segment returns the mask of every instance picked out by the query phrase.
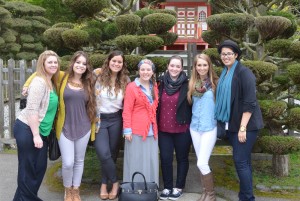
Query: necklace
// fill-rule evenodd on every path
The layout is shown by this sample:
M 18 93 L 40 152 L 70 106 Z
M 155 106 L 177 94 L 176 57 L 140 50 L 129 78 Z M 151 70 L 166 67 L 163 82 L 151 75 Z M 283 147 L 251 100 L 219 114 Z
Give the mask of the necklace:
M 82 83 L 77 83 L 73 82 L 70 80 L 68 80 L 68 83 L 72 86 L 78 88 L 83 88 L 83 87 Z

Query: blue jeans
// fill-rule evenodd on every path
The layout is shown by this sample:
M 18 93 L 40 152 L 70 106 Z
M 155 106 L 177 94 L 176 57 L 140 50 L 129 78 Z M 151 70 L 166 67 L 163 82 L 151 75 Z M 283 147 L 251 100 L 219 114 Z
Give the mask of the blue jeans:
M 189 166 L 189 159 L 188 159 L 190 147 L 192 142 L 189 130 L 188 128 L 186 133 L 168 133 L 159 131 L 158 137 L 158 141 L 160 152 L 161 166 L 164 185 L 164 188 L 172 190 L 173 186 L 173 161 L 174 149 L 175 149 L 177 164 L 177 169 L 176 188 L 182 189 L 185 187 L 186 177 L 188 172 Z
M 239 197 L 239 201 L 254 201 L 255 199 L 253 192 L 252 175 L 251 154 L 252 149 L 256 141 L 258 133 L 258 129 L 253 131 L 247 131 L 246 135 L 247 139 L 245 143 L 240 143 L 238 140 L 238 133 L 236 132 L 231 132 L 227 131 L 228 136 L 233 149 L 233 158 L 236 170 L 239 178 L 240 188 Z

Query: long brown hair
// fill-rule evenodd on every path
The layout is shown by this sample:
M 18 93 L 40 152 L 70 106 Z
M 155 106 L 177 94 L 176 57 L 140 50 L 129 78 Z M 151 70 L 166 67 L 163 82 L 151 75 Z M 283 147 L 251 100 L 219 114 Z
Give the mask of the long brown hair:
M 108 88 L 108 92 L 111 96 L 112 94 L 112 92 L 111 91 L 113 87 L 115 87 L 114 91 L 116 95 L 117 96 L 121 89 L 124 96 L 126 85 L 127 87 L 128 82 L 128 78 L 129 72 L 127 69 L 127 67 L 124 55 L 122 51 L 114 50 L 116 51 L 112 51 L 107 57 L 103 65 L 102 64 L 102 69 L 101 73 L 98 77 L 97 79 L 100 81 L 101 86 L 106 87 Z M 112 86 L 111 84 L 111 80 L 112 72 L 110 68 L 109 67 L 109 63 L 114 56 L 121 56 L 123 60 L 123 64 L 122 69 L 118 72 L 117 77 L 115 82 L 115 86 Z
M 47 50 L 40 54 L 40 55 L 37 62 L 36 73 L 37 76 L 42 77 L 45 81 L 47 84 L 47 74 L 45 70 L 45 61 L 48 57 L 53 56 L 55 56 L 57 58 L 58 64 L 58 68 L 56 72 L 52 77 L 51 80 L 55 88 L 58 89 L 58 80 L 60 69 L 60 62 L 59 57 L 55 52 L 50 50 Z M 51 86 L 47 86 L 50 88 L 51 88 Z
M 193 64 L 192 72 L 191 77 L 189 81 L 189 89 L 187 95 L 188 102 L 191 104 L 192 102 L 192 95 L 195 89 L 195 85 L 198 80 L 200 80 L 200 76 L 197 71 L 196 68 L 197 63 L 199 59 L 205 60 L 208 64 L 209 68 L 208 73 L 208 77 L 211 83 L 214 94 L 215 95 L 216 88 L 217 86 L 218 78 L 213 68 L 213 66 L 211 60 L 209 56 L 205 54 L 199 54 L 195 56 Z
M 95 85 L 93 74 L 91 67 L 89 63 L 88 55 L 85 52 L 81 51 L 76 51 L 70 61 L 71 62 L 67 72 L 69 75 L 69 79 L 74 77 L 74 74 L 73 67 L 77 59 L 81 56 L 83 56 L 86 60 L 86 71 L 82 74 L 81 79 L 83 86 L 85 91 L 88 96 L 87 109 L 88 116 L 91 122 L 93 122 L 95 121 L 96 113 L 95 109 L 96 107 L 96 103 L 94 91 Z

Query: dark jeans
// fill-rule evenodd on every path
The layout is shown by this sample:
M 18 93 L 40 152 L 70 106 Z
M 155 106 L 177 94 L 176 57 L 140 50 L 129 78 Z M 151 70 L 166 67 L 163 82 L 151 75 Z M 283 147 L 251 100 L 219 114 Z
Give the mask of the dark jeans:
M 14 136 L 16 140 L 18 151 L 18 171 L 17 184 L 18 184 L 13 201 L 41 201 L 37 194 L 45 174 L 47 166 L 47 158 L 48 142 L 47 137 L 42 137 L 43 141 L 43 147 L 39 149 L 34 147 L 33 135 L 29 126 L 17 119 L 14 125 Z
M 253 192 L 252 175 L 251 154 L 252 149 L 256 141 L 258 133 L 258 129 L 254 131 L 247 131 L 246 135 L 247 139 L 245 143 L 240 143 L 238 140 L 238 133 L 236 132 L 231 132 L 227 131 L 228 133 L 229 140 L 233 148 L 233 158 L 236 170 L 240 181 L 240 185 L 239 200 L 242 201 L 254 201 L 255 199 Z
M 164 188 L 169 189 L 173 189 L 173 162 L 174 148 L 176 153 L 177 167 L 177 171 L 176 188 L 183 189 L 185 186 L 186 178 L 189 167 L 189 159 L 188 159 L 190 147 L 192 142 L 189 130 L 188 128 L 186 133 L 173 133 L 159 132 L 158 137 L 158 141 L 160 152 L 160 156 L 162 173 L 164 185 Z
M 113 183 L 117 182 L 116 164 L 117 154 L 119 150 L 119 145 L 120 139 L 122 135 L 122 116 L 121 110 L 120 112 L 108 114 L 101 114 L 101 125 L 99 131 L 96 135 L 95 144 L 96 151 L 99 161 L 100 159 L 102 170 L 102 183 L 107 184 L 109 180 Z

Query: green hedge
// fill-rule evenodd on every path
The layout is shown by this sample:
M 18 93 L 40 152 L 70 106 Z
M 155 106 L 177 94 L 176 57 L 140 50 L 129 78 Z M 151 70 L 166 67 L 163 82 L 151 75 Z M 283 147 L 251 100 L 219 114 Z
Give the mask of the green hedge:
M 288 120 L 289 124 L 289 125 L 291 128 L 300 129 L 300 107 L 294 107 L 296 108 L 292 108 L 289 112 Z
M 300 84 L 300 65 L 298 62 L 297 64 L 293 64 L 288 66 L 287 68 L 287 72 L 289 76 L 293 81 L 296 84 Z
M 115 21 L 119 32 L 122 35 L 131 35 L 136 33 L 139 27 L 141 20 L 142 19 L 138 16 L 133 14 L 124 14 L 126 15 L 121 15 L 117 16 Z
M 259 100 L 259 104 L 264 118 L 267 119 L 271 119 L 276 118 L 274 119 L 279 119 L 284 112 L 286 111 L 287 107 L 287 103 L 283 101 L 265 100 Z
M 287 54 L 289 54 L 288 51 L 292 43 L 292 41 L 287 39 L 277 39 L 273 40 L 270 40 L 266 45 L 266 50 L 268 50 L 270 52 L 274 53 L 279 52 Z
M 61 23 L 57 23 L 52 26 L 52 28 L 65 28 L 72 29 L 76 26 L 72 23 L 68 22 L 59 22 Z
M 66 47 L 67 47 L 73 50 L 77 50 L 81 48 L 82 47 L 87 44 L 89 36 L 87 32 L 82 30 L 76 29 L 69 29 L 62 32 L 62 39 L 64 42 Z
M 142 19 L 146 16 L 155 12 L 154 11 L 153 9 L 143 8 L 133 13 L 136 15 L 137 15 Z
M 63 45 L 64 43 L 62 39 L 62 33 L 67 30 L 69 29 L 67 28 L 49 28 L 51 29 L 47 29 L 43 34 L 44 41 L 48 46 L 51 49 L 56 50 L 60 49 Z
M 95 69 L 96 68 L 101 68 L 107 56 L 108 55 L 100 54 L 93 54 L 89 56 L 90 65 Z
M 11 43 L 16 42 L 16 36 L 12 33 L 13 32 L 8 30 L 2 34 L 2 36 L 6 43 Z
M 152 52 L 162 46 L 164 43 L 163 39 L 157 36 L 141 35 L 142 36 L 138 36 L 138 39 L 140 44 L 141 50 L 143 55 L 145 55 Z
M 283 155 L 288 154 L 299 151 L 300 149 L 300 139 L 296 138 L 297 137 L 278 136 L 263 136 L 258 139 L 258 142 L 261 147 L 262 147 L 263 151 L 270 154 L 279 155 Z
M 139 38 L 135 35 L 122 35 L 117 37 L 116 36 L 115 40 L 114 40 L 118 48 L 124 52 L 124 54 L 130 54 L 134 49 L 140 45 L 140 43 Z
M 35 53 L 29 52 L 21 52 L 16 54 L 17 59 L 32 60 L 37 58 L 39 56 Z
M 20 38 L 21 42 L 26 43 L 30 43 L 34 42 L 35 38 L 34 40 L 34 37 L 28 34 L 21 34 Z
M 159 13 L 155 13 L 147 15 L 143 18 L 142 23 L 143 30 L 150 34 L 161 34 L 165 33 L 171 29 L 176 23 L 177 21 L 176 17 L 173 16 L 169 14 Z

